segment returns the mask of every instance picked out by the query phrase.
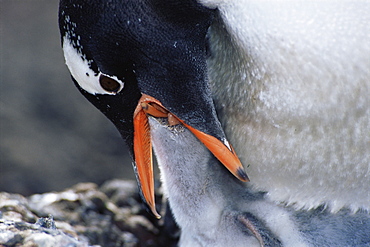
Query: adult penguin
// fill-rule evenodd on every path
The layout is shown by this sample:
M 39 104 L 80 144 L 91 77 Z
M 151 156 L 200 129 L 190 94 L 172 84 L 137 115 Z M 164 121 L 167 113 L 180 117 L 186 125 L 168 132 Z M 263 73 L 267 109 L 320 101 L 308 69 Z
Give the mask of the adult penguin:
M 370 209 L 369 142 L 369 63 L 370 47 L 368 27 L 370 20 L 368 16 L 369 4 L 340 1 L 334 5 L 328 2 L 235 1 L 67 1 L 61 0 L 59 21 L 66 63 L 79 90 L 114 123 L 130 148 L 142 195 L 154 214 L 159 217 L 154 204 L 151 159 L 151 141 L 158 159 L 164 188 L 177 222 L 182 230 L 180 246 L 253 246 L 257 245 L 278 246 L 352 246 L 369 244 L 370 217 L 366 210 Z M 251 179 L 251 183 L 243 183 L 249 179 L 240 163 L 244 164 Z

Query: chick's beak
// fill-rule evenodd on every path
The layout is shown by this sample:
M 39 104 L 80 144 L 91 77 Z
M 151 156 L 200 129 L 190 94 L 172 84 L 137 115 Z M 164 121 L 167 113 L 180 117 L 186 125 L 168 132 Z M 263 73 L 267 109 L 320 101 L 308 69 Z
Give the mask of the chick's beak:
M 141 191 L 142 195 L 144 198 L 151 211 L 158 219 L 161 217 L 156 210 L 155 206 L 154 191 L 154 182 L 152 156 L 152 148 L 149 121 L 148 120 L 148 116 L 167 118 L 170 125 L 182 124 L 192 132 L 213 154 L 232 174 L 240 180 L 245 182 L 250 181 L 240 161 L 231 145 L 226 140 L 222 141 L 214 137 L 192 127 L 166 109 L 162 104 L 162 103 L 153 97 L 143 94 L 139 101 L 134 113 L 134 117 L 133 121 L 134 125 L 134 150 L 135 170 Z

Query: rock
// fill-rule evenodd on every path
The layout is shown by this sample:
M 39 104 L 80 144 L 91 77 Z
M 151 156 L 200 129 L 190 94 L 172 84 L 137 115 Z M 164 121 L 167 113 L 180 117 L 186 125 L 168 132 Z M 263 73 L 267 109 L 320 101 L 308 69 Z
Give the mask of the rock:
M 40 218 L 37 223 L 34 224 L 21 221 L 16 221 L 0 219 L 0 246 L 27 246 L 60 247 L 71 246 L 82 247 L 89 246 L 87 239 L 79 239 L 65 233 L 61 230 L 56 229 L 55 225 L 52 218 Z M 47 226 L 42 224 L 43 221 L 48 222 L 48 224 L 51 228 L 43 227 Z
M 145 247 L 168 246 L 176 246 L 178 239 L 178 230 L 172 218 L 167 215 L 164 220 L 157 220 L 146 211 L 140 199 L 135 181 L 117 180 L 112 180 L 105 183 L 100 187 L 92 183 L 81 183 L 60 192 L 52 192 L 41 194 L 36 194 L 26 198 L 18 194 L 0 193 L 0 246 L 38 246 L 43 247 L 54 246 L 102 246 L 107 247 L 114 246 Z M 164 216 L 166 206 L 162 207 L 160 190 L 158 189 L 157 198 L 158 207 Z M 172 226 L 166 228 L 167 222 Z

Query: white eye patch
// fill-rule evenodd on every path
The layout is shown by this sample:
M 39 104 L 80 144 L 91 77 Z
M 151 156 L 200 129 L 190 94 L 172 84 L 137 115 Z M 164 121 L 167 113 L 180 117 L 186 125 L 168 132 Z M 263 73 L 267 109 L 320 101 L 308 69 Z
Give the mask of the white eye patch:
M 124 83 L 115 76 L 108 75 L 103 73 L 99 71 L 97 75 L 90 67 L 88 60 L 73 47 L 70 40 L 66 37 L 64 37 L 63 44 L 63 50 L 66 64 L 71 74 L 77 82 L 81 88 L 93 95 L 98 94 L 105 94 L 114 95 L 121 91 L 124 87 Z

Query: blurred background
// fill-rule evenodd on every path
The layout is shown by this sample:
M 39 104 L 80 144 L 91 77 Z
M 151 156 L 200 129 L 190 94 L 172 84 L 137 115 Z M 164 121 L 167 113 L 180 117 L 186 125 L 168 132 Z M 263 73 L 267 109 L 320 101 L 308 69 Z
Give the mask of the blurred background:
M 94 182 L 100 184 L 108 179 L 119 178 L 128 178 L 135 179 L 129 156 L 124 143 L 115 127 L 76 90 L 65 65 L 60 43 L 58 24 L 58 0 L 35 0 L 31 1 L 23 0 L 0 0 L 0 190 L 25 195 L 63 189 L 79 182 Z

